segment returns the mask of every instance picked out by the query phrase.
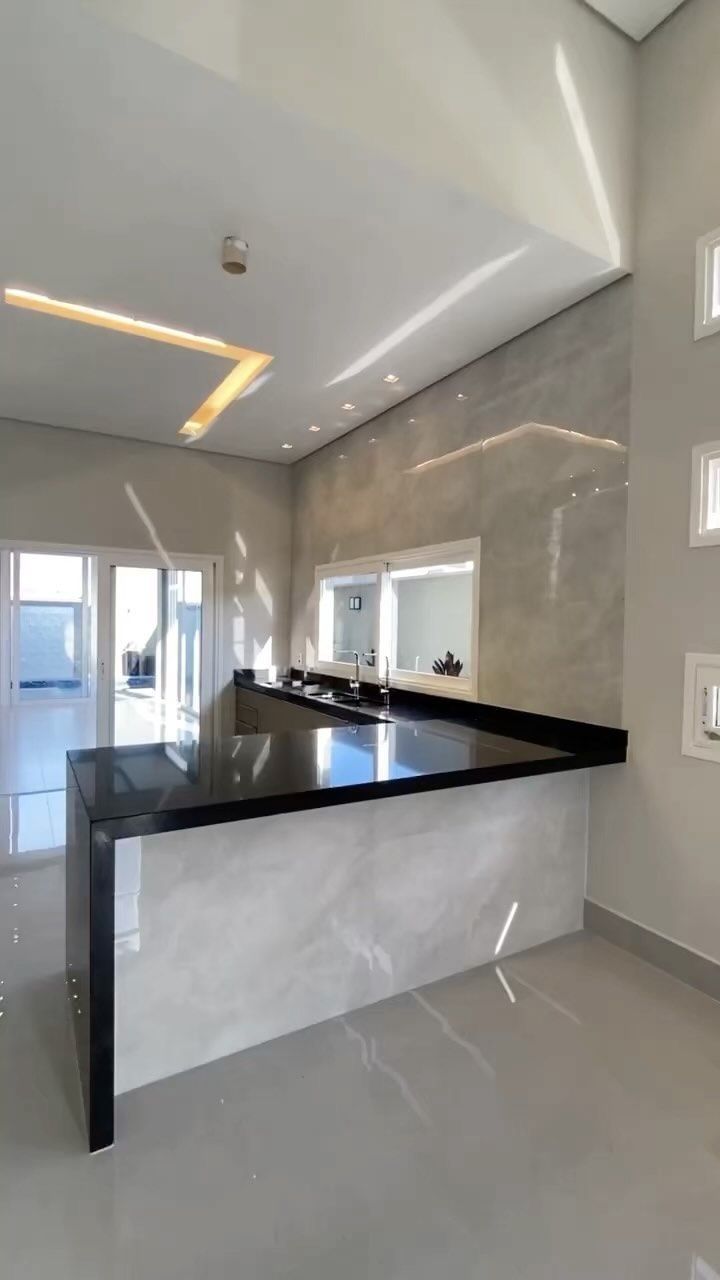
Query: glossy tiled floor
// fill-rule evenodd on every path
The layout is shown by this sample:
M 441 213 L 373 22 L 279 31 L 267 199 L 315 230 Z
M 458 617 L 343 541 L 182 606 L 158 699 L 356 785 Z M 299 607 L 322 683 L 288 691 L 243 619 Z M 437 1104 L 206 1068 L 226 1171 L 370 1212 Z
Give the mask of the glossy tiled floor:
M 65 753 L 69 749 L 95 745 L 95 702 L 84 699 L 74 703 L 57 704 L 34 702 L 0 709 L 0 795 L 47 791 L 65 787 Z
M 96 704 L 93 700 L 84 699 L 55 705 L 52 701 L 30 701 L 17 706 L 0 708 L 0 796 L 63 789 L 66 784 L 66 754 L 68 750 L 94 746 L 96 739 Z M 150 690 L 118 690 L 115 704 L 115 740 L 122 744 L 174 740 L 178 733 L 194 732 L 197 724 L 181 710 L 165 716 L 158 708 Z
M 720 1267 L 720 1006 L 596 939 L 580 935 L 471 974 L 467 974 L 127 1095 L 118 1102 L 118 1146 L 93 1158 L 85 1155 L 77 1121 L 77 1090 L 66 1020 L 63 975 L 63 865 L 61 848 L 10 852 L 4 844 L 0 851 L 0 1274 L 13 1280 L 356 1280 L 719 1280 Z

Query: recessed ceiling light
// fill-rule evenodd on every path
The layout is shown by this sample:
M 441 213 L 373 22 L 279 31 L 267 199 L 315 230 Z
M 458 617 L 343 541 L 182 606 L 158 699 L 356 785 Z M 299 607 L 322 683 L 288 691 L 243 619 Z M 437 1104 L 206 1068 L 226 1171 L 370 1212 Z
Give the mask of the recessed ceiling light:
M 577 495 L 574 491 L 571 495 L 571 496 L 574 500 L 577 496 Z
M 370 444 L 373 444 L 377 442 L 377 440 L 375 437 L 371 437 L 369 441 Z
M 218 356 L 236 361 L 235 367 L 179 430 L 178 434 L 196 439 L 205 434 L 222 412 L 253 382 L 272 360 L 272 356 L 226 343 L 218 339 L 204 336 L 122 314 L 17 288 L 6 288 L 4 292 L 5 302 L 11 305 L 53 316 Z
M 293 448 L 293 447 L 292 443 L 285 442 L 281 445 L 282 449 L 289 450 Z
M 399 380 L 399 376 L 394 374 L 387 374 L 383 379 L 384 382 L 391 384 L 397 383 Z
M 346 411 L 351 411 L 356 408 L 355 404 L 349 402 L 345 402 L 342 406 L 342 409 Z
M 456 398 L 461 401 L 468 399 L 466 395 L 462 393 L 457 393 L 457 394 Z
M 414 424 L 416 421 L 416 419 L 414 418 L 409 418 L 408 421 L 409 424 Z
M 347 454 L 346 456 L 343 452 L 339 455 L 339 459 L 342 460 L 346 459 Z
M 309 426 L 308 430 L 311 432 L 316 433 L 320 431 L 320 427 L 314 424 Z

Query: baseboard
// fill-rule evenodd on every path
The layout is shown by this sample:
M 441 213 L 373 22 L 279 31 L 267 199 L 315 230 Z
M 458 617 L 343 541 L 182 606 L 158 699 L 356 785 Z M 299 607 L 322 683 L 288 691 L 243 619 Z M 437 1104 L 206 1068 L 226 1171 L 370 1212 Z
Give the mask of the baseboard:
M 585 928 L 635 955 L 692 987 L 720 1001 L 720 964 L 685 947 L 605 907 L 586 899 L 584 906 L 584 922 Z

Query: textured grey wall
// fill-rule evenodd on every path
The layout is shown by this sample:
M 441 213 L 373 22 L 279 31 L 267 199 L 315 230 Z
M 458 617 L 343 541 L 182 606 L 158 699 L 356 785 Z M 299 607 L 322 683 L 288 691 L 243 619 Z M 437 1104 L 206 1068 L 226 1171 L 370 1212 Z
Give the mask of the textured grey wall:
M 153 549 L 153 542 L 124 485 L 130 484 L 163 546 L 174 552 L 224 555 L 223 639 L 222 643 L 223 677 L 228 686 L 223 706 L 223 725 L 231 734 L 235 711 L 230 683 L 234 666 L 251 665 L 272 640 L 272 662 L 287 662 L 291 486 L 289 469 L 278 465 L 0 419 L 0 538 L 131 549 Z
M 491 353 L 294 466 L 295 485 L 292 602 L 292 654 L 297 654 L 313 636 L 312 594 L 315 564 L 481 535 L 480 700 L 617 725 L 620 719 L 631 325 L 631 281 L 623 280 Z M 513 432 L 529 422 L 560 429 Z
M 684 653 L 691 651 L 720 652 L 720 547 L 689 548 L 689 507 L 692 446 L 720 436 L 720 334 L 693 342 L 694 259 L 696 239 L 720 224 L 720 168 L 715 160 L 720 116 L 720 83 L 717 68 L 720 45 L 720 6 L 716 0 L 694 0 L 640 47 L 641 168 L 639 193 L 632 402 L 632 450 L 629 497 L 624 722 L 630 733 L 630 759 L 626 767 L 597 771 L 592 784 L 589 894 L 594 900 L 720 962 L 718 822 L 719 766 L 681 756 Z

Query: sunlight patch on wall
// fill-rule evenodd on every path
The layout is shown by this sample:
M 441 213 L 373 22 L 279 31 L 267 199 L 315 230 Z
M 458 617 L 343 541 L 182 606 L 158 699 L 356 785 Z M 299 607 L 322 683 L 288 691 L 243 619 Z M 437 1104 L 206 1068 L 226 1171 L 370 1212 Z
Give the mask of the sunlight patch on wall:
M 620 265 L 622 253 L 619 234 L 583 107 L 562 45 L 557 44 L 555 56 L 555 72 L 592 192 L 607 244 L 611 262 L 616 266 Z
M 467 275 L 447 290 L 438 295 L 433 302 L 422 308 L 330 381 L 326 386 L 333 386 L 364 371 L 462 299 L 524 256 L 529 246 L 525 245 L 487 263 Z

